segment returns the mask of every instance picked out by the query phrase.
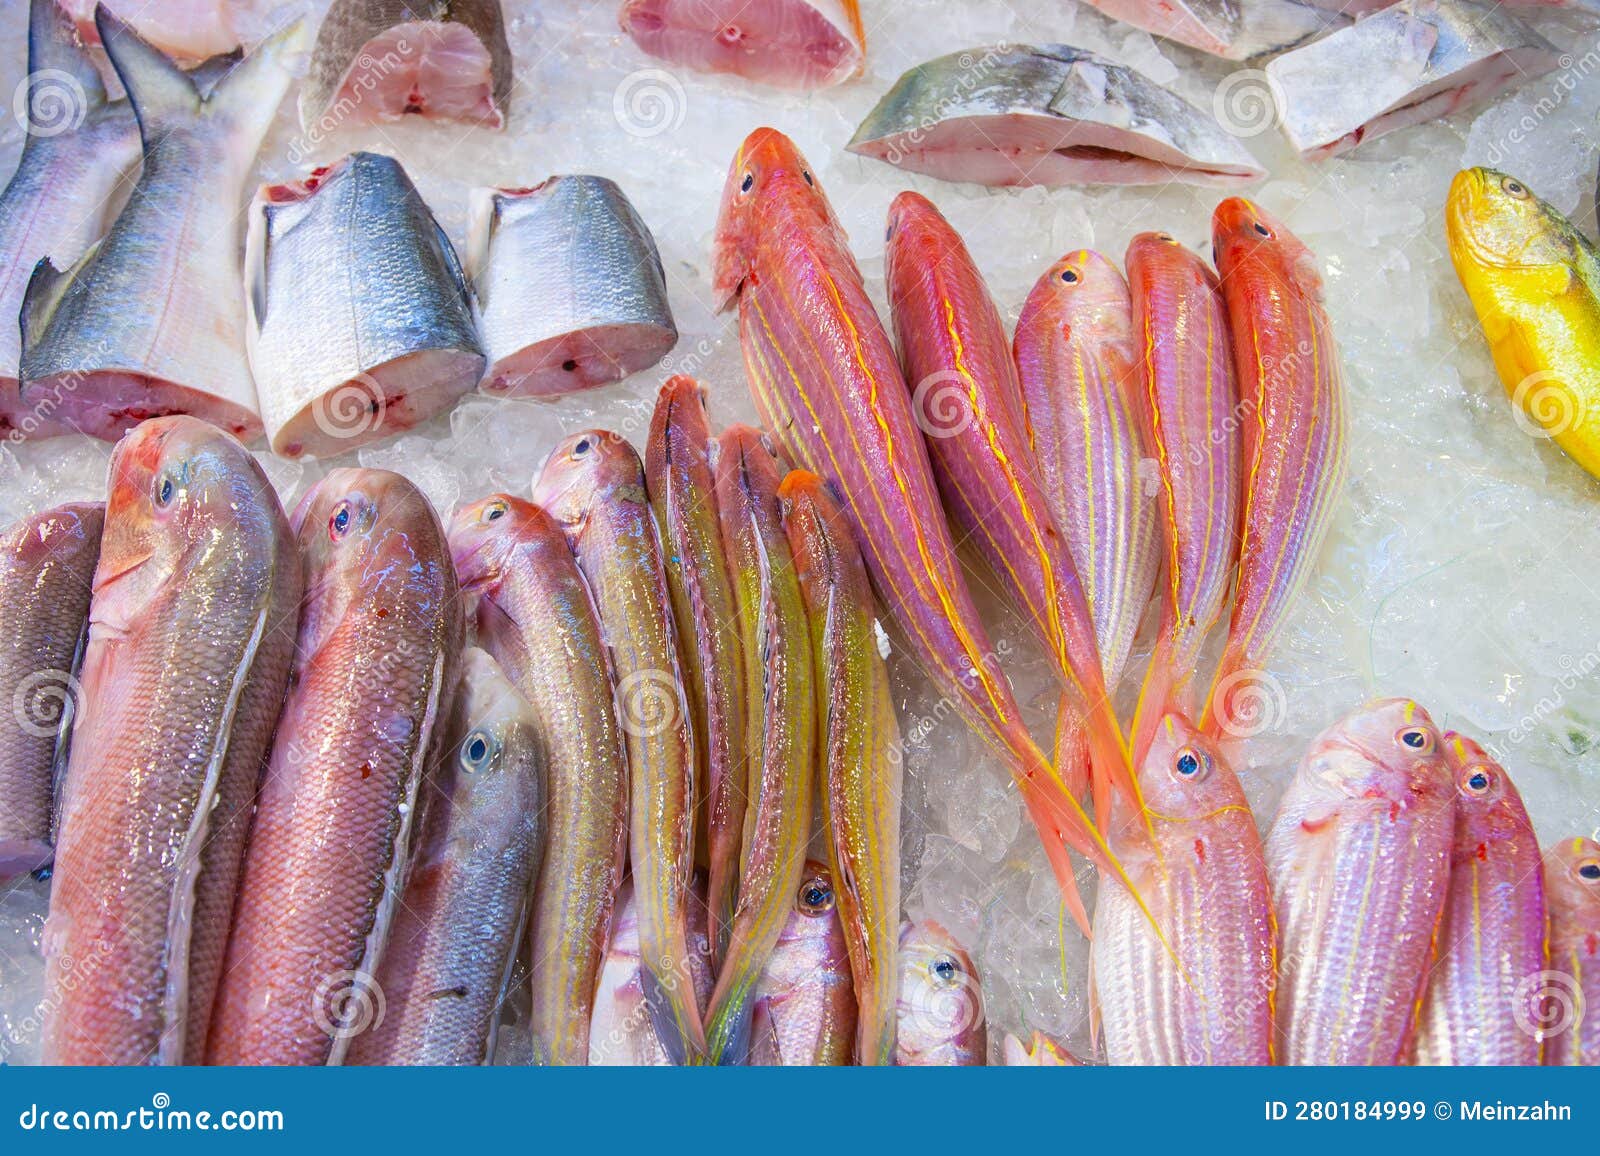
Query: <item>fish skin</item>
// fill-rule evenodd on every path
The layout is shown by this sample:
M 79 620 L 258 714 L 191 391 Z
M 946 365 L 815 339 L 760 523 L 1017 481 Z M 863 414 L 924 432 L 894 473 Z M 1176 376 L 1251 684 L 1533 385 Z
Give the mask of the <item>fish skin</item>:
M 65 762 L 78 695 L 78 665 L 88 625 L 90 594 L 104 519 L 103 503 L 68 503 L 23 519 L 0 535 L 0 700 L 12 704 L 13 723 L 0 732 L 0 885 L 23 873 L 45 871 L 53 859 L 57 781 Z
M 895 1062 L 898 1066 L 984 1066 L 987 1062 L 987 1030 L 981 982 L 969 954 L 949 932 L 932 919 L 904 925 L 900 939 L 900 967 L 897 1040 Z
M 1168 713 L 1159 722 L 1140 768 L 1141 787 L 1157 833 L 1152 847 L 1114 845 L 1166 934 L 1168 951 L 1118 880 L 1104 880 L 1097 897 L 1091 955 L 1093 983 L 1108 1062 L 1114 1065 L 1261 1065 L 1271 1063 L 1275 966 L 1272 902 L 1261 838 L 1239 780 L 1218 749 L 1180 714 Z
M 422 423 L 476 387 L 486 364 L 477 335 L 470 291 L 452 245 L 398 161 L 386 156 L 358 151 L 293 183 L 262 186 L 250 207 L 246 249 L 247 346 L 266 434 L 274 452 L 287 457 L 336 455 Z
M 81 677 L 82 693 L 63 790 L 51 905 L 43 936 L 50 1011 L 44 1033 L 45 1062 L 61 1064 L 197 1063 L 203 1054 L 255 789 L 289 676 L 302 583 L 299 559 L 290 525 L 257 461 L 234 438 L 194 418 L 174 416 L 144 422 L 112 450 L 110 482 Z
M 238 210 L 254 158 L 292 78 L 283 61 L 305 38 L 299 21 L 262 43 L 202 96 L 196 82 L 102 7 L 96 11 L 104 43 L 140 119 L 144 166 L 126 204 L 102 240 L 64 273 L 44 262 L 33 272 L 22 306 L 21 404 L 26 408 L 42 397 L 56 401 L 55 418 L 73 429 L 112 441 L 146 417 L 190 412 L 247 441 L 262 433 L 261 418 L 245 350 L 245 312 L 239 291 Z
M 112 202 L 140 154 L 137 124 L 128 101 L 109 102 L 99 71 L 76 42 L 72 23 L 54 0 L 30 0 L 28 74 L 38 78 L 27 107 L 28 119 L 18 165 L 0 197 L 0 316 L 15 318 L 20 312 L 27 283 L 37 263 L 47 256 L 64 265 L 76 261 L 103 234 Z M 22 407 L 17 383 L 22 337 L 17 324 L 0 326 L 0 433 L 47 436 L 71 430 L 52 418 L 58 399 L 36 398 L 30 406 Z
M 1178 0 L 1086 0 L 1093 7 L 1107 15 L 1153 34 L 1229 60 L 1241 61 L 1287 49 L 1344 21 L 1345 16 L 1316 9 L 1316 0 L 1305 3 L 1298 0 Z M 1329 8 L 1346 7 L 1330 3 Z
M 931 203 L 916 193 L 902 192 L 890 206 L 885 271 L 892 322 L 912 406 L 944 504 L 964 539 L 975 541 L 992 571 L 1055 662 L 1064 689 L 1061 712 L 1088 741 L 1097 822 L 1104 826 L 1114 789 L 1136 803 L 1137 792 L 1117 718 L 1107 692 L 1097 634 L 1080 571 L 1057 526 L 1029 447 L 1019 376 L 999 313 L 963 240 Z M 1082 794 L 1081 756 L 1059 770 L 1077 796 Z
M 618 185 L 603 177 L 584 175 L 554 176 L 530 188 L 473 190 L 467 256 L 482 314 L 483 339 L 490 363 L 480 388 L 493 395 L 555 397 L 613 382 L 656 363 L 675 346 L 678 336 L 667 291 L 665 273 L 652 232 Z
M 384 470 L 335 469 L 308 491 L 293 515 L 306 587 L 291 683 L 257 801 L 208 1051 L 213 1064 L 317 1065 L 342 1063 L 353 1039 L 377 1024 L 383 996 L 373 985 L 417 847 L 419 808 L 433 792 L 429 763 L 445 739 L 465 631 L 457 581 L 438 516 L 422 493 L 404 477 Z
M 1428 978 L 1419 1021 L 1416 1063 L 1454 1065 L 1538 1065 L 1541 1051 L 1538 1036 L 1522 1024 L 1525 982 L 1545 969 L 1547 920 L 1540 847 L 1521 798 L 1505 769 L 1471 739 L 1449 731 L 1442 736 L 1456 791 L 1456 814 L 1448 895 L 1439 929 L 1437 959 Z
M 1260 179 L 1266 173 L 1245 147 L 1210 115 L 1131 68 L 1071 45 L 999 45 L 978 47 L 925 62 L 903 74 L 859 126 L 847 150 L 943 179 L 999 186 L 1192 183 L 1235 187 Z
M 857 0 L 768 0 L 756 6 L 745 0 L 625 0 L 619 14 L 620 26 L 644 53 L 698 71 L 729 74 L 778 87 L 807 91 L 836 85 L 861 75 L 865 62 L 865 32 Z
M 1348 467 L 1346 400 L 1341 362 L 1323 300 L 1322 282 L 1314 255 L 1275 218 L 1250 201 L 1233 197 L 1220 203 L 1212 216 L 1215 258 L 1232 337 L 1243 425 L 1239 561 L 1229 635 L 1208 695 L 1202 727 L 1210 734 L 1233 733 L 1249 722 L 1249 699 L 1262 664 L 1316 563 L 1340 499 Z
M 321 23 L 297 106 L 304 130 L 391 121 L 413 112 L 432 118 L 460 121 L 493 129 L 503 128 L 514 82 L 513 60 L 506 34 L 501 0 L 444 0 L 421 6 L 413 0 L 333 0 Z
M 817 475 L 796 469 L 786 476 L 779 490 L 784 522 L 811 625 L 821 724 L 822 809 L 831 862 L 830 885 L 837 895 L 837 911 L 849 964 L 857 1027 L 853 1053 L 859 1065 L 888 1065 L 893 1062 L 896 1025 L 898 935 L 901 909 L 900 816 L 904 769 L 899 728 L 887 667 L 878 649 L 876 601 L 843 511 Z
M 1455 175 L 1444 209 L 1448 244 L 1453 264 L 1479 319 L 1501 381 L 1535 435 L 1549 437 L 1590 474 L 1600 477 L 1600 383 L 1593 368 L 1600 353 L 1600 252 L 1579 229 L 1515 178 L 1492 169 L 1472 168 Z
M 1205 262 L 1164 233 L 1142 233 L 1131 241 L 1126 256 L 1138 374 L 1145 396 L 1143 411 L 1161 482 L 1159 512 L 1165 577 L 1160 625 L 1132 729 L 1134 756 L 1140 756 L 1169 708 L 1193 719 L 1200 707 L 1193 684 L 1207 639 L 1223 616 L 1237 563 L 1240 490 L 1240 441 L 1234 431 L 1252 415 L 1240 406 L 1226 310 L 1216 276 Z
M 1549 913 L 1549 969 L 1543 989 L 1555 1002 L 1557 1021 L 1544 1026 L 1548 1032 L 1543 1043 L 1543 1064 L 1596 1066 L 1600 1060 L 1600 954 L 1600 844 L 1589 838 L 1575 837 L 1559 841 L 1545 852 L 1543 862 L 1544 880 Z
M 746 727 L 751 750 L 744 783 L 747 797 L 736 900 L 728 946 L 706 1016 L 707 1058 L 712 1063 L 740 1063 L 750 1048 L 752 1005 L 760 976 L 784 928 L 804 870 L 810 837 L 818 751 L 819 717 L 810 622 L 781 515 L 779 493 L 784 472 L 756 429 L 736 424 L 719 435 L 716 468 L 716 501 L 727 551 L 746 669 L 762 671 L 760 683 L 749 679 Z
M 1028 732 L 1008 683 L 994 667 L 995 651 L 978 618 L 939 502 L 927 454 L 891 343 L 871 303 L 836 217 L 792 141 L 764 127 L 744 140 L 731 168 L 716 231 L 713 293 L 724 309 L 738 303 L 741 341 L 751 390 L 766 426 L 792 461 L 817 474 L 840 494 L 875 588 L 924 670 L 973 727 L 1005 760 L 1043 840 L 1065 900 L 1083 926 L 1088 920 L 1076 892 L 1068 845 L 1108 866 L 1113 864 L 1097 831 Z
M 463 508 L 453 518 L 448 537 L 480 645 L 492 654 L 537 713 L 547 749 L 549 814 L 545 852 L 530 919 L 528 952 L 532 961 L 531 1027 L 537 1064 L 580 1065 L 589 1063 L 591 1018 L 627 852 L 629 789 L 624 737 L 613 703 L 612 669 L 597 608 L 560 525 L 544 510 L 525 500 L 500 493 Z
M 825 864 L 808 860 L 787 921 L 757 985 L 753 1016 L 750 1064 L 762 1066 L 842 1066 L 851 1065 L 858 1041 L 857 1008 L 841 910 L 836 903 L 835 878 Z
M 691 377 L 676 375 L 662 385 L 652 417 L 645 457 L 647 487 L 663 550 L 663 560 L 676 623 L 698 758 L 696 796 L 703 802 L 695 837 L 708 869 L 707 901 L 713 956 L 720 966 L 731 930 L 746 805 L 751 740 L 747 736 L 747 674 L 730 559 L 718 513 L 714 459 L 717 443 L 710 427 L 703 388 Z
M 593 1001 L 593 1017 L 588 1030 L 589 1048 L 587 1063 L 592 1066 L 670 1066 L 673 1062 L 659 1037 L 645 999 L 640 960 L 638 909 L 632 879 L 624 882 L 618 896 L 617 911 Z M 713 984 L 711 950 L 702 887 L 697 883 L 696 895 L 689 905 L 688 936 L 688 966 L 696 1002 L 704 1006 L 709 1000 Z
M 1502 5 L 1471 0 L 1403 0 L 1274 59 L 1264 67 L 1283 132 L 1303 158 L 1314 160 L 1335 156 L 1396 129 L 1441 118 L 1451 112 L 1483 102 L 1512 86 L 1555 69 L 1559 56 L 1557 48 Z
M 1029 1043 L 1025 1045 L 1017 1037 L 1007 1034 L 1002 1041 L 1003 1062 L 1005 1066 L 1081 1066 L 1082 1062 L 1070 1052 L 1036 1029 Z
M 426 803 L 415 859 L 393 930 L 376 975 L 387 1005 L 383 1021 L 353 1040 L 347 1062 L 364 1064 L 483 1065 L 491 1058 L 502 1004 L 516 964 L 542 854 L 546 820 L 544 742 L 534 710 L 485 651 L 471 647 L 464 652 L 449 738 L 442 746 L 433 784 L 439 795 Z
M 1357 709 L 1314 739 L 1285 794 L 1264 844 L 1279 941 L 1279 970 L 1274 1013 L 1274 1054 L 1277 1062 L 1294 1065 L 1398 1064 L 1406 1058 L 1412 1045 L 1422 987 L 1434 959 L 1435 938 L 1447 895 L 1455 812 L 1454 786 L 1439 735 L 1426 711 L 1409 699 L 1382 699 Z
M 643 465 L 633 447 L 614 434 L 591 430 L 568 436 L 549 454 L 534 483 L 533 498 L 560 523 L 595 599 L 609 650 L 629 769 L 629 859 L 639 898 L 640 939 L 647 996 L 660 1038 L 678 1063 L 696 1062 L 705 1052 L 706 1036 L 687 968 L 688 910 L 691 904 L 694 860 L 694 751 L 661 546 L 648 500 Z

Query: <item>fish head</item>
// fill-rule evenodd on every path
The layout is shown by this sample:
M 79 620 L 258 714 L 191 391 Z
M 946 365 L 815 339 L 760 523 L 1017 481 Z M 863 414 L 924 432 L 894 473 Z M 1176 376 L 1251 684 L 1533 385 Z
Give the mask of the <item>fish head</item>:
M 1164 818 L 1176 820 L 1197 820 L 1241 802 L 1237 780 L 1217 746 L 1180 712 L 1168 711 L 1158 723 L 1138 772 L 1140 792 L 1148 809 Z
M 1213 259 L 1218 269 L 1253 270 L 1270 278 L 1275 284 L 1309 294 L 1320 303 L 1323 295 L 1323 282 L 1319 264 L 1311 250 L 1274 216 L 1256 202 L 1242 197 L 1230 197 L 1221 202 L 1213 213 Z
M 754 255 L 762 237 L 780 211 L 788 224 L 835 231 L 842 239 L 843 231 L 812 170 L 791 139 L 776 129 L 761 127 L 750 133 L 741 145 L 730 167 L 721 201 L 713 244 L 713 289 L 719 312 L 731 306 L 754 268 Z
M 1113 262 L 1094 250 L 1080 249 L 1066 254 L 1052 264 L 1036 285 L 1034 293 L 1041 304 L 1048 302 L 1056 319 L 1063 327 L 1063 336 L 1070 341 L 1075 331 L 1091 332 L 1104 339 L 1127 339 L 1131 334 L 1128 287 L 1122 274 Z
M 965 254 L 964 242 L 949 222 L 927 197 L 909 190 L 896 195 L 888 211 L 885 238 L 885 279 L 893 286 L 898 268 L 913 276 L 943 264 L 952 254 Z
M 206 552 L 247 550 L 271 535 L 237 532 L 247 519 L 266 517 L 282 518 L 274 491 L 256 461 L 236 439 L 204 421 L 181 414 L 146 420 L 123 437 L 113 450 L 99 561 L 94 581 L 95 620 L 129 623 L 170 581 L 181 580 Z
M 1299 772 L 1323 792 L 1344 799 L 1372 800 L 1388 806 L 1406 809 L 1425 801 L 1450 802 L 1451 780 L 1440 734 L 1426 710 L 1408 698 L 1388 698 L 1371 701 L 1335 723 L 1313 741 Z
M 1545 874 L 1552 909 L 1560 908 L 1564 912 L 1587 913 L 1588 920 L 1600 920 L 1600 842 L 1590 838 L 1574 837 L 1560 840 L 1547 850 L 1544 857 Z
M 807 938 L 829 935 L 828 923 L 836 918 L 837 898 L 831 869 L 825 864 L 815 860 L 807 860 L 801 881 L 795 892 L 790 921 L 791 926 L 798 927 Z
M 620 434 L 601 430 L 587 430 L 569 436 L 554 448 L 541 466 L 533 486 L 533 499 L 572 535 L 581 531 L 590 511 L 597 502 L 619 496 L 646 502 L 643 466 L 636 451 Z
M 1474 846 L 1503 840 L 1526 839 L 1532 836 L 1532 829 L 1519 793 L 1506 772 L 1476 741 L 1453 731 L 1442 735 L 1443 746 L 1454 777 L 1458 820 L 1457 840 Z
M 461 508 L 453 515 L 447 534 L 453 560 L 463 591 L 487 590 L 496 587 L 519 552 L 552 549 L 567 552 L 566 537 L 547 512 L 532 502 L 503 493 L 497 493 Z
M 1493 268 L 1539 267 L 1569 262 L 1576 257 L 1578 246 L 1571 224 L 1516 178 L 1493 169 L 1479 167 L 1462 170 L 1453 178 L 1446 202 L 1446 227 L 1452 254 L 1459 260 L 1464 258 L 1481 266 Z
M 481 648 L 469 647 L 463 653 L 453 745 L 445 753 L 455 789 L 467 791 L 480 798 L 504 799 L 508 806 L 517 806 L 523 783 L 519 781 L 527 770 L 525 752 L 543 749 L 538 723 L 531 705 L 508 680 L 497 661 Z
M 986 1023 L 981 984 L 971 957 L 947 930 L 933 920 L 905 924 L 900 937 L 897 1030 L 897 1046 L 901 1055 L 915 1063 L 981 1063 L 986 1049 Z
M 345 468 L 332 470 L 307 493 L 291 517 L 307 577 L 301 629 L 302 651 L 314 650 L 351 611 L 384 615 L 404 604 L 405 609 L 426 613 L 433 608 L 427 603 L 433 585 L 426 578 L 445 556 L 442 528 L 431 505 L 415 485 L 401 475 L 381 469 Z

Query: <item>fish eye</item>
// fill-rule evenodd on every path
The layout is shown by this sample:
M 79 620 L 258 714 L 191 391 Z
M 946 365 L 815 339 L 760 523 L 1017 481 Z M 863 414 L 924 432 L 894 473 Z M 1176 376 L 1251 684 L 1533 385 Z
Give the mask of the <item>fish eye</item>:
M 1173 769 L 1180 780 L 1198 781 L 1203 777 L 1210 763 L 1203 753 L 1191 747 L 1185 747 L 1178 752 L 1173 761 Z
M 573 445 L 572 456 L 574 459 L 582 457 L 588 454 L 592 447 L 592 442 L 590 438 L 586 437 L 582 437 Z
M 834 893 L 830 882 L 822 876 L 814 876 L 804 881 L 800 886 L 797 898 L 801 911 L 809 915 L 821 915 L 832 909 L 834 901 Z
M 808 170 L 802 170 L 802 176 L 808 186 L 814 187 L 815 185 L 814 179 Z
M 1514 178 L 1507 176 L 1502 179 L 1502 188 L 1507 194 L 1517 199 L 1526 199 L 1529 195 L 1527 188 Z
M 1474 766 L 1469 768 L 1462 781 L 1463 790 L 1470 794 L 1477 795 L 1482 795 L 1489 791 L 1494 783 L 1494 778 L 1492 774 L 1487 768 L 1480 766 Z
M 480 517 L 483 524 L 492 523 L 501 519 L 509 512 L 509 506 L 505 501 L 497 499 L 485 504 Z
M 1159 232 L 1155 234 L 1157 240 L 1170 244 L 1176 244 L 1176 239 L 1169 233 L 1163 232 Z
M 741 187 L 741 193 L 749 193 L 753 187 L 754 181 L 754 173 L 747 171 L 744 175 Z
M 1430 753 L 1434 748 L 1434 736 L 1430 729 L 1423 727 L 1407 727 L 1398 732 L 1397 739 L 1404 746 L 1419 753 Z
M 159 508 L 165 509 L 170 506 L 176 495 L 177 489 L 177 484 L 170 470 L 165 470 L 156 478 L 153 488 L 153 502 Z
M 1062 271 L 1061 276 L 1062 281 L 1070 284 L 1076 283 L 1080 280 L 1080 276 L 1077 271 L 1071 268 L 1067 268 Z
M 1600 881 L 1600 859 L 1591 858 L 1583 861 L 1577 865 L 1576 872 L 1581 879 L 1588 881 Z
M 1271 238 L 1273 234 L 1269 228 L 1259 221 L 1253 221 L 1252 227 L 1256 233 L 1264 238 Z
M 329 520 L 329 535 L 334 540 L 338 540 L 347 534 L 353 521 L 353 515 L 350 502 L 346 500 L 339 503 Z
M 480 772 L 488 767 L 497 745 L 491 735 L 480 728 L 472 732 L 463 742 L 460 749 L 460 763 L 462 770 L 469 774 Z
M 938 983 L 943 986 L 948 986 L 958 982 L 962 972 L 960 965 L 948 954 L 935 957 L 930 963 L 928 968 L 930 976 Z

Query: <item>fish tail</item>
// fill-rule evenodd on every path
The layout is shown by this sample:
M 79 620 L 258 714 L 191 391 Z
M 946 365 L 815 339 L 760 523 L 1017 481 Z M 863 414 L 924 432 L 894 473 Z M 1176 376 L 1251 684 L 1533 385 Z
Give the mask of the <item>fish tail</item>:
M 31 0 L 28 37 L 28 70 L 31 75 L 47 72 L 61 72 L 70 76 L 83 96 L 85 112 L 91 115 L 108 101 L 101 75 L 88 55 L 79 46 L 76 26 L 58 0 Z
M 1114 800 L 1119 797 L 1137 813 L 1143 815 L 1145 811 L 1140 792 L 1120 726 L 1108 697 L 1102 693 L 1088 702 L 1084 730 L 1089 753 L 1089 774 L 1096 826 L 1103 830 L 1108 828 Z
M 648 966 L 641 966 L 640 977 L 646 1006 L 656 1035 L 672 1063 L 681 1066 L 699 1063 L 705 1051 L 703 1029 L 692 996 L 692 983 L 685 966 L 664 977 Z M 690 996 L 686 1004 L 682 997 L 685 992 Z
M 728 961 L 720 971 L 710 1002 L 707 1017 L 705 1059 L 708 1064 L 723 1066 L 748 1063 L 757 984 L 764 964 L 750 953 L 740 952 L 736 946 L 730 950 Z
M 1199 718 L 1199 730 L 1208 737 L 1215 739 L 1222 737 L 1231 727 L 1230 720 L 1233 716 L 1235 694 L 1248 695 L 1252 693 L 1247 684 L 1250 676 L 1247 657 L 1229 641 L 1223 653 L 1207 693 Z
M 1131 754 L 1136 762 L 1142 759 L 1154 737 L 1162 716 L 1179 691 L 1174 645 L 1170 629 L 1163 629 L 1154 647 L 1136 705 L 1130 732 Z
M 1053 760 L 1057 773 L 1070 793 L 1080 801 L 1085 798 L 1090 782 L 1090 759 L 1088 746 L 1082 724 L 1081 714 L 1072 695 L 1064 691 L 1060 697 L 1053 743 Z

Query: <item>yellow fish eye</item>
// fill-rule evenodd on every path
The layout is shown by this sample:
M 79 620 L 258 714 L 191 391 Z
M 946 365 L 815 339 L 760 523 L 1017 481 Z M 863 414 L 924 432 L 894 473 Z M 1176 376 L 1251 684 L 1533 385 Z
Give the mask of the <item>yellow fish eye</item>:
M 1503 190 L 1510 196 L 1516 199 L 1525 200 L 1530 196 L 1528 189 L 1513 177 L 1507 176 L 1502 178 L 1501 185 Z

